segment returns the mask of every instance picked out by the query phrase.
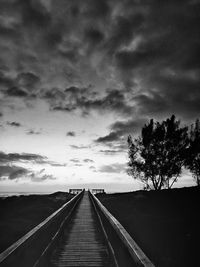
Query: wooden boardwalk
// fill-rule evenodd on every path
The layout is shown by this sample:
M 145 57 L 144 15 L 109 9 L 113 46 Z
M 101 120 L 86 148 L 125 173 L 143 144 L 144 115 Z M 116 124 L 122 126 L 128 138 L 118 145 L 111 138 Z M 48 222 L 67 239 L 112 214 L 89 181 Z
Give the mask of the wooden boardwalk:
M 102 231 L 91 202 L 89 199 L 88 192 L 85 192 L 83 197 L 79 205 L 80 205 L 67 226 L 64 231 L 64 236 L 63 240 L 56 249 L 53 254 L 50 260 L 51 264 L 50 265 L 54 267 L 62 267 L 66 266 L 75 267 L 96 267 L 100 266 L 105 267 L 110 266 L 109 261 L 109 255 L 105 240 Z

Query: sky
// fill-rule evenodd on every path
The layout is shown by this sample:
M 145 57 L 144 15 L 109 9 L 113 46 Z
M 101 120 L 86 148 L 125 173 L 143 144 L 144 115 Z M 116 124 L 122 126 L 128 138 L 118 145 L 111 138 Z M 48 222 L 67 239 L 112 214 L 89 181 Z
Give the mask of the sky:
M 126 168 L 128 159 L 126 139 L 129 134 L 136 136 L 140 133 L 141 127 L 152 118 L 159 120 L 165 119 L 173 114 L 185 124 L 190 124 L 199 117 L 200 105 L 200 32 L 198 26 L 200 22 L 200 1 L 196 0 L 70 0 L 0 0 L 0 191 L 49 191 L 64 190 L 71 187 L 102 187 L 111 191 L 128 191 L 141 189 L 142 185 L 126 174 Z M 193 181 L 188 172 L 184 170 L 184 174 L 178 185 L 191 185 Z

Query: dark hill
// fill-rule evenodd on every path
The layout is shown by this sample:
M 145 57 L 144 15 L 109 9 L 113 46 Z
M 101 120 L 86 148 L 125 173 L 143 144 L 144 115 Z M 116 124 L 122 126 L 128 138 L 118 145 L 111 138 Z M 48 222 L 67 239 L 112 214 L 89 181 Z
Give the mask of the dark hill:
M 151 260 L 159 267 L 173 267 L 182 266 L 180 267 L 200 266 L 199 250 L 200 234 L 200 218 L 199 214 L 200 200 L 200 189 L 196 187 L 189 187 L 191 188 L 186 188 L 157 191 L 139 191 L 127 193 L 123 193 L 99 195 L 98 197 L 101 201 L 108 209 L 122 224 Z
M 5 198 L 0 198 L 0 252 L 4 251 L 7 247 L 11 245 L 25 234 L 34 227 L 45 219 L 50 215 L 57 209 L 62 205 L 73 197 L 73 195 L 68 193 L 62 192 L 58 192 L 48 195 L 29 195 L 13 196 Z

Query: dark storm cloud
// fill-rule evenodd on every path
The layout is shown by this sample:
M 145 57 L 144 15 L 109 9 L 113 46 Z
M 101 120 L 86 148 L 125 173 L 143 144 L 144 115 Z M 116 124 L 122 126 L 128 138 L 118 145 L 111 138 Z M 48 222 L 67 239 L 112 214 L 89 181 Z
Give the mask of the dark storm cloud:
M 124 71 L 131 70 L 129 69 L 133 70 L 136 68 L 142 67 L 144 65 L 146 68 L 147 64 L 153 64 L 155 60 L 158 60 L 160 55 L 159 56 L 159 52 L 155 49 L 154 51 L 133 51 L 135 52 L 125 51 L 127 50 L 117 52 L 116 57 L 117 67 L 123 70 Z
M 96 0 L 88 0 L 83 2 L 83 12 L 85 15 L 86 16 L 97 19 L 103 19 L 107 16 L 109 15 L 110 11 L 109 1 L 107 0 L 100 0 L 102 1 Z M 79 3 L 80 5 L 80 2 Z
M 45 99 L 50 105 L 51 109 L 55 110 L 59 110 L 59 108 L 61 104 L 65 99 L 66 97 L 64 92 L 58 88 L 53 88 L 49 90 L 41 90 L 40 93 L 41 98 Z
M 42 182 L 48 180 L 56 180 L 56 177 L 52 175 L 48 174 L 45 174 L 41 176 L 38 176 L 38 174 L 32 173 L 30 176 L 32 182 Z
M 146 114 L 152 115 L 157 113 L 164 112 L 165 112 L 168 107 L 168 100 L 163 97 L 164 96 L 159 95 L 159 93 L 154 92 L 152 94 L 148 94 L 148 95 L 145 94 L 141 94 L 137 95 L 134 99 L 137 105 L 141 112 L 143 112 Z
M 54 162 L 48 162 L 48 164 L 49 164 L 53 167 L 65 167 L 68 165 L 66 163 L 62 164 Z
M 58 51 L 62 57 L 63 57 L 68 60 L 73 64 L 77 63 L 78 59 L 78 53 L 76 49 L 74 48 L 70 49 L 66 49 L 68 50 L 63 49 L 59 49 L 59 51 Z
M 71 112 L 77 109 L 75 108 L 77 107 L 66 107 L 60 106 L 56 106 L 54 107 L 50 110 L 59 111 Z
M 126 168 L 126 164 L 114 163 L 115 164 L 106 165 L 102 165 L 98 171 L 100 172 L 107 173 L 122 173 L 126 171 L 125 166 Z
M 1 165 L 0 168 L 0 181 L 7 180 L 13 180 L 17 181 L 25 179 L 26 180 L 30 180 L 34 182 L 41 182 L 47 180 L 55 180 L 56 178 L 52 175 L 45 174 L 45 169 L 43 169 L 37 172 L 34 172 L 29 169 L 28 169 L 14 165 Z
M 17 122 L 7 122 L 7 125 L 14 127 L 21 127 L 22 126 L 21 123 Z
M 117 149 L 110 151 L 111 153 L 115 151 L 115 152 L 119 152 L 120 149 L 119 149 L 121 145 L 122 150 L 127 146 L 123 143 L 125 143 L 129 134 L 137 134 L 146 121 L 145 119 L 138 119 L 138 120 L 118 121 L 112 124 L 110 127 L 111 130 L 109 134 L 102 137 L 97 138 L 95 141 L 96 143 L 103 144 L 110 146 Z M 110 150 L 104 152 L 110 153 L 109 152 L 109 151 Z
M 56 24 L 58 25 L 54 25 L 49 31 L 46 35 L 45 42 L 46 40 L 46 44 L 50 49 L 54 49 L 57 45 L 61 43 L 62 41 L 63 34 L 61 30 L 62 28 L 62 24 Z
M 115 18 L 112 26 L 110 35 L 106 44 L 106 47 L 111 55 L 115 53 L 121 46 L 129 44 L 132 40 L 133 38 L 139 30 L 143 23 L 144 19 L 142 14 L 136 14 L 129 16 L 124 16 L 120 15 Z
M 94 163 L 94 161 L 90 159 L 86 158 L 88 159 L 84 159 L 83 162 L 88 163 Z
M 2 178 L 4 177 L 8 177 L 8 179 L 13 180 L 19 177 L 20 176 L 24 175 L 29 173 L 29 170 L 15 165 L 1 165 L 0 168 L 0 180 L 4 179 Z
M 116 132 L 112 132 L 114 131 L 110 132 L 108 135 L 101 137 L 100 137 L 94 141 L 98 142 L 96 143 L 108 143 L 112 142 L 117 141 L 121 138 L 121 130 L 120 133 Z
M 5 74 L 6 73 L 2 70 L 0 70 L 0 89 L 3 87 L 7 87 L 5 88 L 13 86 L 13 82 L 12 78 Z
M 38 131 L 31 129 L 27 131 L 27 135 L 40 135 L 41 133 L 41 131 Z
M 79 159 L 75 158 L 69 160 L 74 163 L 79 163 L 81 161 Z
M 83 166 L 83 165 L 79 159 L 77 158 L 74 158 L 70 159 L 70 162 L 72 162 L 72 166 L 80 167 Z
M 96 45 L 101 43 L 102 42 L 104 38 L 104 34 L 100 31 L 98 29 L 90 28 L 86 30 L 85 33 L 86 41 L 88 41 L 89 42 L 91 46 L 96 46 Z
M 54 180 L 57 178 L 52 175 L 47 174 L 43 173 L 45 172 L 45 169 L 41 169 L 40 171 L 36 172 L 32 172 L 29 176 L 30 180 L 33 182 L 42 182 L 46 180 Z
M 50 165 L 54 167 L 61 167 L 66 166 L 66 164 L 62 164 L 52 161 L 48 160 L 48 158 L 40 155 L 39 154 L 23 153 L 8 153 L 0 152 L 0 163 L 5 164 L 14 163 L 12 162 L 25 163 L 32 163 L 46 165 L 44 164 Z
M 66 135 L 70 137 L 75 137 L 76 135 L 77 134 L 73 131 L 69 131 L 69 133 L 68 131 Z
M 188 76 L 183 74 L 175 75 L 171 77 L 161 77 L 156 79 L 153 83 L 156 84 L 158 83 L 159 88 L 161 88 L 162 98 L 163 96 L 162 103 L 165 99 L 166 106 L 167 104 L 169 108 L 173 112 L 180 115 L 184 117 L 194 117 L 199 116 L 200 108 L 199 104 L 200 98 L 200 92 L 199 88 L 200 80 L 200 75 L 191 72 Z
M 65 101 L 60 105 L 62 106 L 57 106 L 53 107 L 53 110 L 57 110 L 69 112 L 76 110 L 76 109 L 81 111 L 83 115 L 87 115 L 91 111 L 97 111 L 101 113 L 107 111 L 109 111 L 123 115 L 128 115 L 133 112 L 134 108 L 128 104 L 124 94 L 120 90 L 114 89 L 107 89 L 103 97 L 96 92 L 92 91 L 90 87 L 84 88 L 72 87 L 65 89 Z
M 29 91 L 31 91 L 35 89 L 37 85 L 38 87 L 40 80 L 40 78 L 38 76 L 33 73 L 29 72 L 25 73 L 20 73 L 17 77 L 17 81 L 16 81 L 19 87 L 25 88 Z
M 65 89 L 64 94 L 65 92 L 64 96 L 65 102 L 61 102 L 61 105 L 59 106 L 55 106 L 54 105 L 53 110 L 57 110 L 69 112 L 73 111 L 80 107 L 80 105 L 82 105 L 87 101 L 86 94 L 89 98 L 90 91 L 89 93 L 89 88 L 80 88 L 75 86 L 71 86 L 71 87 Z
M 185 117 L 189 114 L 192 116 L 197 115 L 199 111 L 199 94 L 197 89 L 199 82 L 199 49 L 200 39 L 198 27 L 200 6 L 198 2 L 190 1 L 183 1 L 181 5 L 178 1 L 162 4 L 157 1 L 149 1 L 148 3 L 131 1 L 125 1 L 122 3 L 117 2 L 116 4 L 121 6 L 121 12 L 117 13 L 110 21 L 106 37 L 102 33 L 98 26 L 91 28 L 85 30 L 85 36 L 91 47 L 95 48 L 96 42 L 99 46 L 102 41 L 102 48 L 108 55 L 107 64 L 114 62 L 115 70 L 120 72 L 122 80 L 125 86 L 129 85 L 134 86 L 134 79 L 140 78 L 141 82 L 140 86 L 142 90 L 138 92 L 132 100 L 126 101 L 125 94 L 122 90 L 113 90 L 107 91 L 105 96 L 90 96 L 91 89 L 81 92 L 74 88 L 74 92 L 70 91 L 72 101 L 63 106 L 57 106 L 56 109 L 68 111 L 74 110 L 79 108 L 86 113 L 92 110 L 105 110 L 126 115 L 130 115 L 133 111 L 132 103 L 146 115 L 152 116 L 160 113 L 164 115 L 171 110 Z M 179 77 L 174 78 L 167 74 L 167 69 Z M 107 138 L 116 138 L 116 134 L 112 132 Z M 113 12 L 116 8 L 110 3 L 109 7 Z M 192 77 L 192 72 L 195 77 L 197 78 Z M 191 72 L 191 76 L 187 74 Z M 166 72 L 165 76 L 162 74 Z
M 10 180 L 14 180 L 28 174 L 29 172 L 27 169 L 21 168 L 17 170 L 12 172 L 11 174 L 10 172 L 9 178 Z
M 2 71 L 0 71 L 0 89 L 5 95 L 6 96 L 24 98 L 31 96 L 34 96 L 35 90 L 38 90 L 38 86 L 40 85 L 40 77 L 31 72 L 20 72 L 17 76 L 13 77 L 10 76 L 6 74 Z
M 51 17 L 48 11 L 42 3 L 42 1 L 41 1 L 22 0 L 19 1 L 16 1 L 16 5 L 21 9 L 22 18 L 25 25 L 27 25 L 39 27 L 43 27 L 49 24 L 51 20 Z
M 199 89 L 200 79 L 196 73 L 192 72 L 187 75 L 178 73 L 179 74 L 173 73 L 165 75 L 159 73 L 155 75 L 148 79 L 148 85 L 158 89 L 156 89 L 147 91 L 137 95 L 138 96 L 133 97 L 133 100 L 137 106 L 140 113 L 144 114 L 148 114 L 150 116 L 160 116 L 165 115 L 170 113 L 174 113 L 183 118 L 189 118 L 191 119 L 199 116 L 200 108 L 199 104 L 200 98 L 200 93 Z
M 23 98 L 28 96 L 28 93 L 24 90 L 20 88 L 16 87 L 18 86 L 14 86 L 9 88 L 4 92 L 9 96 L 16 97 L 23 97 Z
M 174 112 L 185 117 L 198 115 L 199 111 L 199 89 L 199 79 L 200 75 L 199 66 L 200 61 L 198 56 L 199 52 L 200 36 L 198 26 L 200 19 L 200 3 L 197 1 L 182 1 L 180 5 L 179 1 L 162 3 L 150 1 L 148 5 L 148 14 L 144 16 L 143 26 L 140 30 L 141 41 L 135 49 L 131 50 L 126 48 L 116 51 L 115 56 L 116 67 L 121 73 L 125 80 L 139 77 L 142 81 L 142 89 L 147 92 L 139 94 L 135 99 L 141 111 L 150 115 L 165 114 L 170 112 Z M 127 77 L 127 71 L 129 74 Z
M 1 17 L 0 18 L 0 36 L 3 38 L 7 39 L 15 37 L 13 38 L 17 39 L 18 38 L 16 30 L 14 26 L 15 25 L 8 25 L 10 26 L 5 25 L 5 24 Z
M 141 125 L 142 127 L 146 121 L 145 119 L 139 118 L 141 119 L 136 119 L 125 121 L 118 121 L 112 124 L 111 127 L 112 131 L 124 134 L 127 134 L 131 132 L 134 133 L 139 133 L 137 132 L 141 129 Z
M 16 0 L 16 1 L 0 1 L 0 34 L 2 39 L 0 61 L 0 89 L 6 98 L 14 98 L 18 97 L 25 100 L 31 97 L 40 98 L 50 104 L 50 110 L 70 112 L 80 110 L 83 115 L 88 115 L 90 111 L 109 112 L 128 117 L 133 114 L 139 117 L 142 111 L 144 116 L 164 116 L 173 112 L 185 118 L 191 118 L 199 114 L 199 104 L 200 49 L 200 35 L 199 31 L 200 17 L 200 1 L 188 0 L 178 1 L 141 1 L 127 0 L 121 1 L 103 0 L 67 1 Z M 83 84 L 89 84 L 91 77 L 96 81 L 106 81 L 103 89 L 89 87 L 84 89 Z M 112 83 L 119 85 L 118 89 L 106 90 Z M 113 131 L 107 138 L 117 138 Z M 126 94 L 129 89 L 129 96 Z
M 22 154 L 16 153 L 8 153 L 0 152 L 0 162 L 2 163 L 6 163 L 20 161 L 32 161 L 38 163 L 44 162 L 48 159 L 47 158 L 37 154 L 21 153 Z
M 123 93 L 122 93 L 118 90 L 108 90 L 106 96 L 102 98 L 92 99 L 94 100 L 88 100 L 81 103 L 80 101 L 80 106 L 86 109 L 87 110 L 92 110 L 90 109 L 101 111 L 108 110 L 116 112 L 116 113 L 129 114 L 132 112 L 132 107 L 126 104 L 125 98 Z
M 139 32 L 143 36 L 143 41 L 135 51 L 120 50 L 118 56 L 121 56 L 122 67 L 127 68 L 134 68 L 141 64 L 142 65 L 158 62 L 160 63 L 163 59 L 169 62 L 167 59 L 171 60 L 175 57 L 172 64 L 179 64 L 177 56 L 180 60 L 183 55 L 181 62 L 190 56 L 181 53 L 184 49 L 188 49 L 192 53 L 191 49 L 199 39 L 197 22 L 199 21 L 199 12 L 200 7 L 199 2 L 189 1 L 187 0 L 180 3 L 180 1 L 169 2 L 162 3 L 158 1 L 149 1 L 148 3 L 140 2 L 140 7 L 146 8 L 146 12 L 143 16 L 143 26 Z
M 37 33 L 36 31 L 44 29 L 48 29 L 49 25 L 51 25 L 51 21 L 52 21 L 50 12 L 47 9 L 44 1 L 18 0 L 20 1 L 1 1 L 0 6 L 0 13 L 3 24 L 4 36 L 8 38 L 13 41 L 17 41 L 16 45 L 22 44 L 23 39 L 25 34 L 26 34 L 26 30 Z M 22 29 L 25 30 L 23 33 Z
M 8 66 L 8 70 L 14 70 L 19 76 L 17 82 L 24 87 L 28 87 L 28 90 L 33 90 L 33 88 L 37 86 L 40 80 L 37 74 L 46 69 L 46 64 L 44 64 L 44 57 L 51 53 L 62 40 L 63 22 L 66 18 L 58 19 L 53 19 L 54 14 L 51 10 L 51 5 L 49 1 L 44 1 L 20 0 L 18 1 L 1 1 L 0 6 L 0 14 L 1 34 L 3 28 L 5 34 L 7 30 L 7 36 L 2 36 L 2 49 L 1 58 L 3 63 Z M 4 83 L 8 83 L 10 81 L 4 79 Z M 11 85 L 13 86 L 18 87 L 15 85 Z M 4 50 L 6 54 L 4 55 Z

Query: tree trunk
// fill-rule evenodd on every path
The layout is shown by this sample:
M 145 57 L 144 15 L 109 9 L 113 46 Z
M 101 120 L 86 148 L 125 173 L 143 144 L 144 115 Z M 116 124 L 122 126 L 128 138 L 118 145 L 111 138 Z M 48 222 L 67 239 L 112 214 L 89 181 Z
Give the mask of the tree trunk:
M 198 175 L 196 175 L 196 182 L 198 187 L 200 187 L 200 176 Z
M 169 187 L 170 190 L 177 179 L 178 177 L 178 176 L 175 178 L 174 179 L 170 186 Z

